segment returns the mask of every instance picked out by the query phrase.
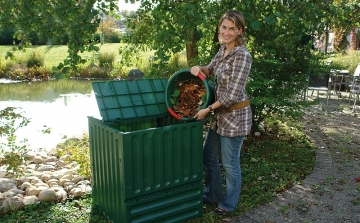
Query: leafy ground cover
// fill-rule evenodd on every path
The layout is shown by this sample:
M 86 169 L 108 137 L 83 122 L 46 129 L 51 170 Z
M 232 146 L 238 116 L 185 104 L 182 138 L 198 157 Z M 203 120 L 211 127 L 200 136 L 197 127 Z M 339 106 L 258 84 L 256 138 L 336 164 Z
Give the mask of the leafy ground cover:
M 204 205 L 204 213 L 202 217 L 190 220 L 188 223 L 206 222 L 217 222 L 238 215 L 247 210 L 270 201 L 277 195 L 296 184 L 300 183 L 311 172 L 315 162 L 314 149 L 307 139 L 300 125 L 289 122 L 285 123 L 278 121 L 268 120 L 264 126 L 266 133 L 261 136 L 253 137 L 248 137 L 245 141 L 241 154 L 242 172 L 243 182 L 241 195 L 238 208 L 233 212 L 225 216 L 215 216 L 211 211 L 216 207 L 212 205 Z M 75 200 L 69 200 L 63 203 L 43 203 L 27 206 L 20 210 L 13 210 L 0 215 L 3 220 L 10 223 L 21 222 L 91 222 L 105 223 L 109 221 L 97 208 L 93 203 L 91 195 Z

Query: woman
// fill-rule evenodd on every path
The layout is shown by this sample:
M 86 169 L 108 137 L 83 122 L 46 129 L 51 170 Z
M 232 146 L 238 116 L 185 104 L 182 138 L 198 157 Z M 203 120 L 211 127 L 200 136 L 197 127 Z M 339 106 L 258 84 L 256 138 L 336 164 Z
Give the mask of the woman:
M 205 203 L 218 203 L 218 207 L 213 212 L 219 215 L 234 210 L 237 206 L 240 194 L 241 184 L 240 151 L 245 136 L 251 131 L 252 118 L 252 114 L 247 95 L 245 89 L 252 62 L 252 57 L 245 46 L 245 20 L 242 14 L 235 10 L 230 10 L 223 15 L 219 22 L 219 38 L 221 47 L 208 66 L 195 66 L 190 69 L 191 74 L 197 76 L 200 71 L 207 76 L 214 75 L 216 83 L 215 95 L 216 101 L 207 108 L 199 111 L 194 117 L 198 120 L 205 118 L 208 113 L 214 111 L 214 117 L 211 122 L 205 141 L 203 151 L 204 159 L 205 181 L 205 190 L 203 198 Z M 219 157 L 220 152 L 223 166 L 226 172 L 226 190 L 223 195 L 222 191 L 221 172 L 220 168 Z

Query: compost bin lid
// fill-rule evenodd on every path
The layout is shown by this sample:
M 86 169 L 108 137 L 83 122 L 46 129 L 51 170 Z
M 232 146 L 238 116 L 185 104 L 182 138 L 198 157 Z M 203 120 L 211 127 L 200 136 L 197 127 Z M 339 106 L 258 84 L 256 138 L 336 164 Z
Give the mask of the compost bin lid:
M 125 80 L 114 81 L 96 82 L 92 83 L 96 99 L 103 121 L 118 121 L 150 117 L 162 117 L 166 115 L 167 109 L 165 102 L 165 89 L 168 81 L 164 78 L 159 78 L 157 79 L 149 79 Z

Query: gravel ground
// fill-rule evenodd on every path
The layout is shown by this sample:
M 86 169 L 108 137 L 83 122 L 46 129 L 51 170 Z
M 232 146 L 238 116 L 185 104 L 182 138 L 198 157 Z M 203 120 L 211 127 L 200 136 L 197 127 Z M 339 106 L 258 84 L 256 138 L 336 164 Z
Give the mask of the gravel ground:
M 297 185 L 277 198 L 271 203 L 262 206 L 247 212 L 239 217 L 231 219 L 231 222 L 237 222 L 248 223 L 246 222 L 279 223 L 287 222 L 300 223 L 314 222 L 319 223 L 360 223 L 360 119 L 359 115 L 360 111 L 359 101 L 354 112 L 352 111 L 352 107 L 349 103 L 347 94 L 343 93 L 343 97 L 340 98 L 333 95 L 327 106 L 326 101 L 321 97 L 319 104 L 311 106 L 306 113 L 303 124 L 305 130 L 309 138 L 318 148 L 316 151 L 316 158 L 317 162 L 312 174 L 311 174 L 304 180 L 302 185 Z

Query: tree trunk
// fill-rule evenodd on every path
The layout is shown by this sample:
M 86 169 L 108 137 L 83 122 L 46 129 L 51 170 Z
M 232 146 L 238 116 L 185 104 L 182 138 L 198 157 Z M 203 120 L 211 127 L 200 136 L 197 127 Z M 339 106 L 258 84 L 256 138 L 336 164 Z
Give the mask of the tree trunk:
M 327 54 L 328 49 L 329 37 L 329 33 L 328 26 L 326 26 L 325 37 L 325 44 L 324 53 Z
M 198 56 L 198 50 L 196 45 L 197 43 L 198 32 L 197 31 L 197 27 L 195 27 L 189 32 L 190 40 L 187 44 L 186 42 L 186 48 L 187 64 L 189 67 L 193 65 L 192 63 L 192 59 Z
M 357 50 L 357 41 L 356 37 L 355 28 L 353 27 L 350 32 L 350 50 Z
M 214 48 L 213 51 L 214 55 L 218 52 L 220 48 L 219 39 L 219 32 L 218 27 L 217 25 L 216 30 L 213 37 L 213 44 Z
M 346 37 L 343 32 L 343 29 L 341 28 L 335 28 L 333 29 L 334 35 L 333 41 L 334 51 L 340 53 L 345 53 L 347 45 L 347 42 Z

